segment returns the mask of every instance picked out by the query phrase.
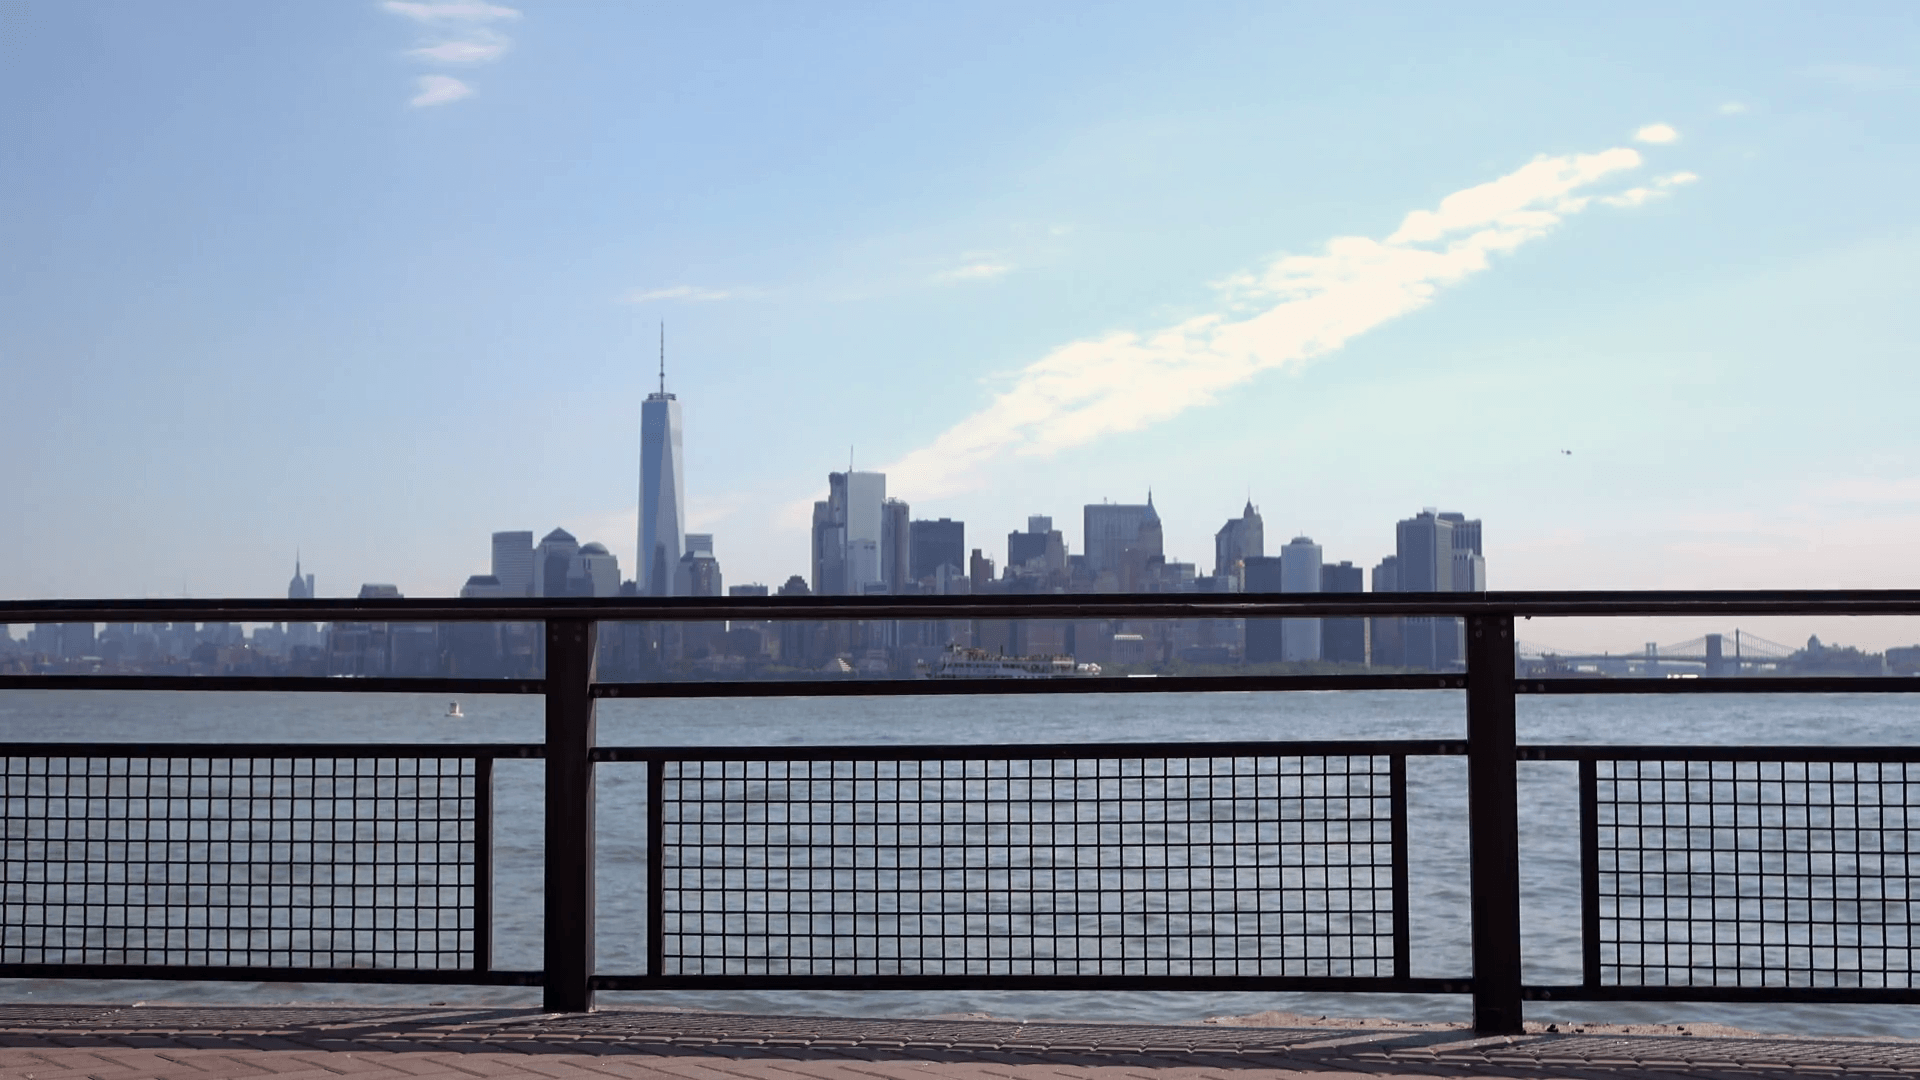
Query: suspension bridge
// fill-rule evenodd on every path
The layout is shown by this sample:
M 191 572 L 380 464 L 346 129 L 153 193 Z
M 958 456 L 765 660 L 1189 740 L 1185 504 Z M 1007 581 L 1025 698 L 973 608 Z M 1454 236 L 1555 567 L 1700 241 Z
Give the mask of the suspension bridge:
M 1730 634 L 1712 633 L 1667 645 L 1649 642 L 1639 649 L 1595 653 L 1590 651 L 1559 649 L 1552 646 L 1517 640 L 1517 654 L 1520 661 L 1544 664 L 1551 667 L 1613 669 L 1642 674 L 1656 674 L 1664 666 L 1671 666 L 1678 671 L 1703 666 L 1707 675 L 1741 674 L 1778 665 L 1799 650 L 1737 629 Z

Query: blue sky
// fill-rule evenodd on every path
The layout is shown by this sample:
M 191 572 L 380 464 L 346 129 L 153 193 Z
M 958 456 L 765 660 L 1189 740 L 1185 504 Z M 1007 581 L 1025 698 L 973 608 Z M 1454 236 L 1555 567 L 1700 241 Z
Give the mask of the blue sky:
M 1209 564 L 1212 532 L 1252 494 L 1274 538 L 1311 534 L 1331 557 L 1370 565 L 1391 548 L 1393 520 L 1432 505 L 1485 518 L 1491 584 L 1499 588 L 1920 586 L 1920 378 L 1912 361 L 1920 327 L 1920 25 L 1910 5 L 1547 5 L 694 5 L 489 3 L 137 4 L 33 1 L 0 9 L 0 386 L 0 596 L 278 595 L 298 548 L 328 596 L 383 580 L 413 595 L 449 594 L 486 564 L 489 531 L 561 527 L 608 544 L 631 573 L 640 399 L 651 386 L 658 321 L 667 321 L 670 384 L 686 410 L 687 492 L 732 584 L 807 573 L 803 512 L 851 453 L 924 516 L 956 516 L 991 555 L 1030 513 L 1052 513 L 1076 551 L 1082 504 L 1155 495 L 1172 555 Z

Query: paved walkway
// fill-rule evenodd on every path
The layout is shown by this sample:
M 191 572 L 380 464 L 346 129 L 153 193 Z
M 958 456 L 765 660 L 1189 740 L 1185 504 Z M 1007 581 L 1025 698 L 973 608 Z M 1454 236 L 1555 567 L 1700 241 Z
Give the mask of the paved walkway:
M 276 1076 L 288 1080 L 409 1077 L 656 1078 L 663 1080 L 927 1080 L 939 1076 L 995 1080 L 1253 1080 L 1271 1077 L 1738 1077 L 1744 1080 L 1920 1074 L 1920 1041 L 1542 1034 L 1479 1040 L 1459 1031 L 1040 1024 L 993 1021 L 775 1017 L 615 1008 L 584 1016 L 558 1016 L 525 1009 L 324 1007 L 0 1006 L 0 1077 L 38 1080 Z

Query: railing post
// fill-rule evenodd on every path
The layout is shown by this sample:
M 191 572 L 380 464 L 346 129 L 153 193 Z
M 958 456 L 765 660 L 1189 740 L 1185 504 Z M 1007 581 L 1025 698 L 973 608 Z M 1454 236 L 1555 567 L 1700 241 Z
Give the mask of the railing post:
M 1475 616 L 1467 619 L 1467 702 L 1474 1027 L 1480 1034 L 1519 1034 L 1523 1030 L 1521 985 L 1514 634 L 1514 619 L 1510 616 Z
M 589 754 L 597 741 L 594 701 L 591 695 L 596 651 L 596 623 L 585 619 L 553 619 L 546 622 L 545 737 L 545 839 L 544 1008 L 551 1012 L 588 1012 L 593 1007 L 595 871 L 594 860 L 594 773 Z

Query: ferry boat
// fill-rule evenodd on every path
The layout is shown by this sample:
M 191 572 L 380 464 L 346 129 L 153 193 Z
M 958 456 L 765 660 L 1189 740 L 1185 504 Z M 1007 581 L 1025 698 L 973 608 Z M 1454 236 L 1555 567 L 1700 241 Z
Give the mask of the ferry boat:
M 943 655 L 929 666 L 923 664 L 918 676 L 930 679 L 982 679 L 1005 678 L 1028 679 L 1073 678 L 1100 676 L 1101 670 L 1097 663 L 1078 663 L 1070 656 L 1008 656 L 989 653 L 984 649 L 950 645 Z

